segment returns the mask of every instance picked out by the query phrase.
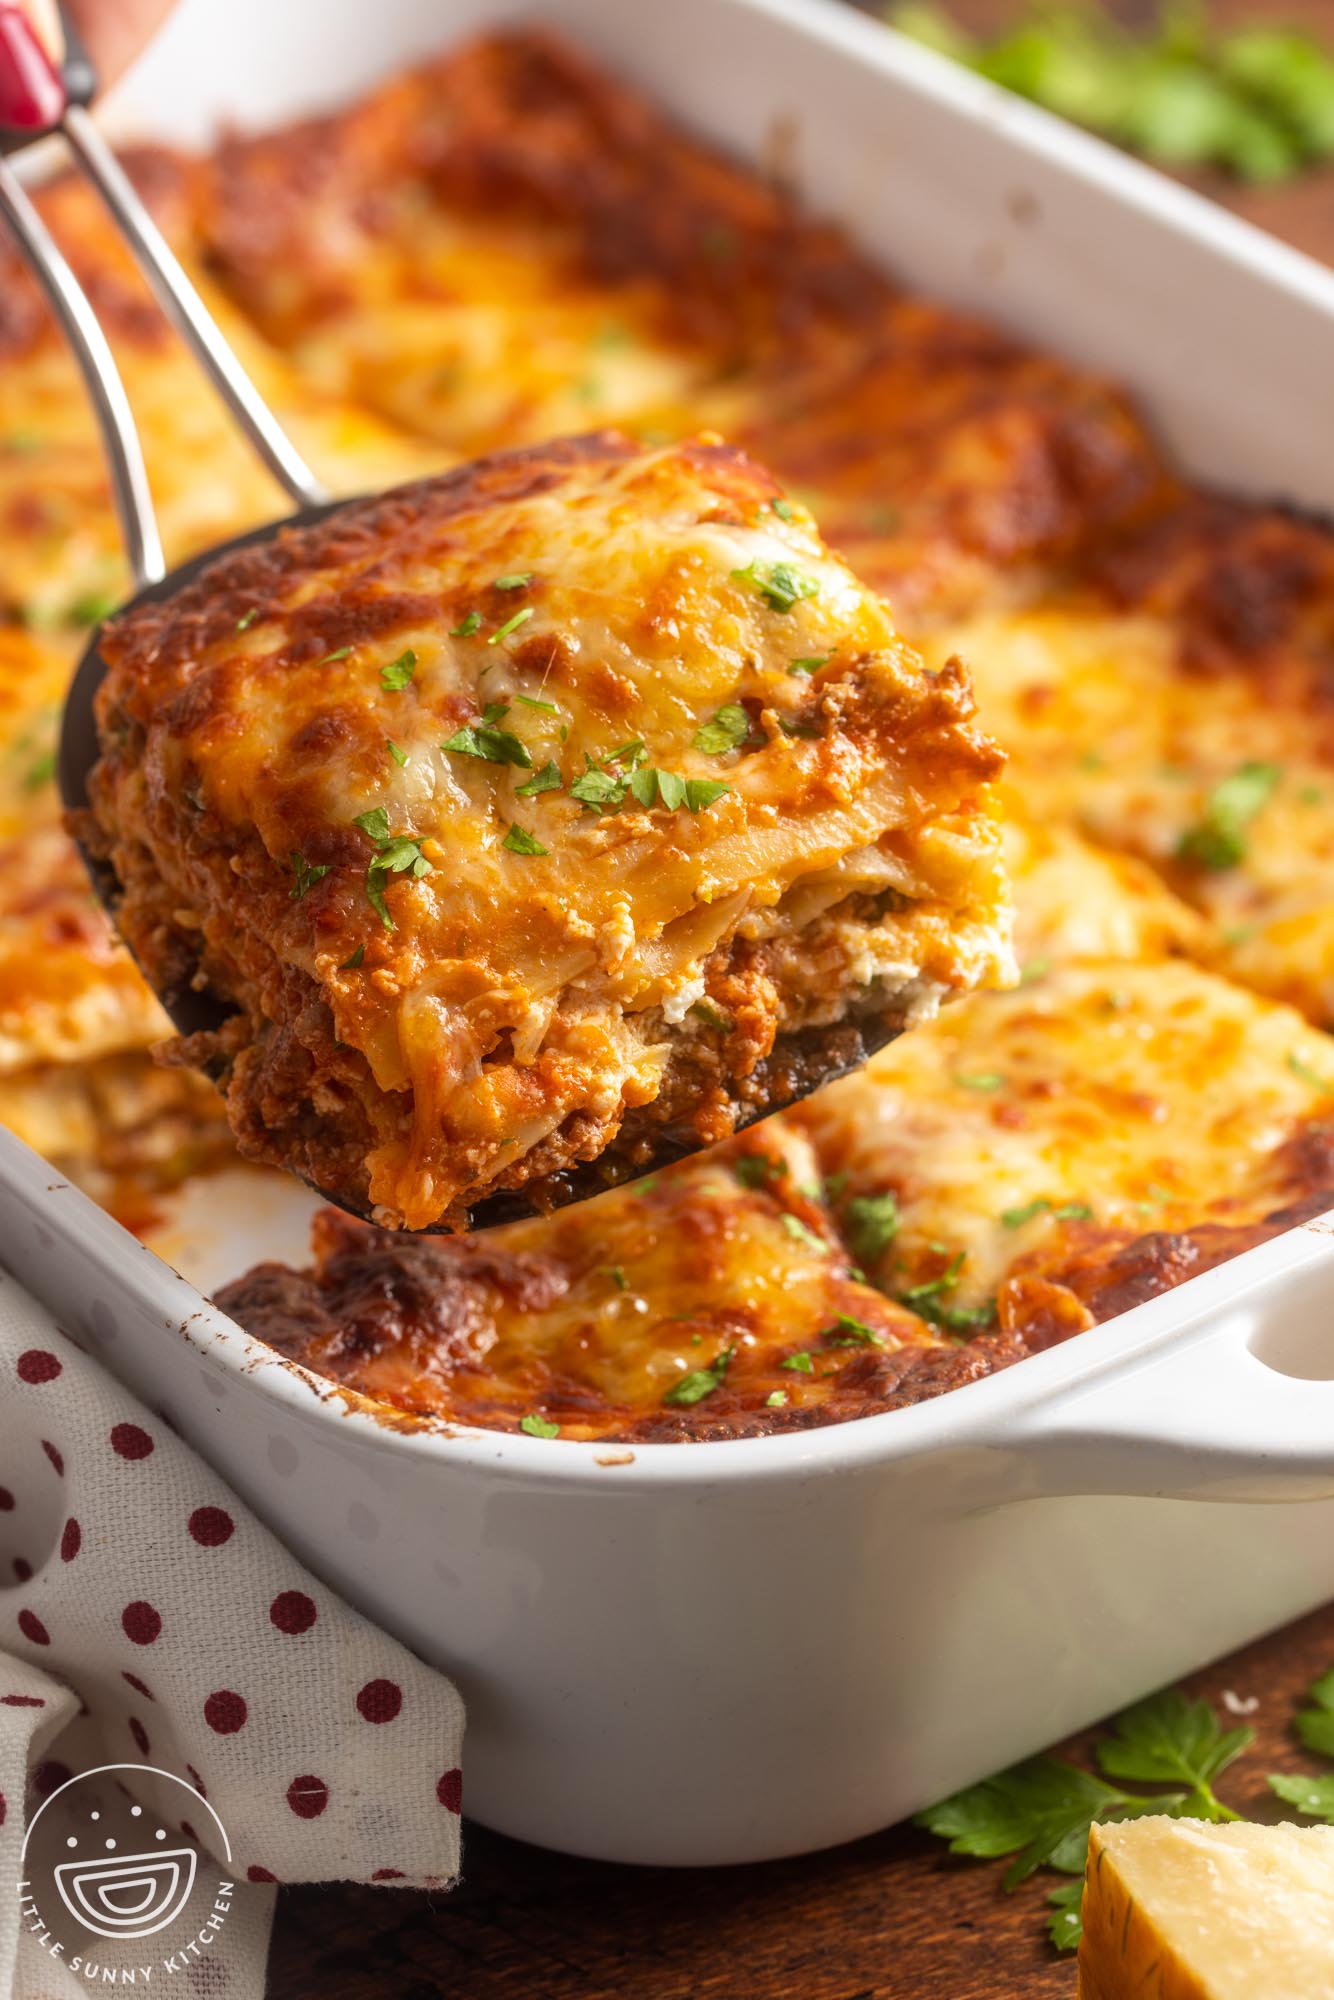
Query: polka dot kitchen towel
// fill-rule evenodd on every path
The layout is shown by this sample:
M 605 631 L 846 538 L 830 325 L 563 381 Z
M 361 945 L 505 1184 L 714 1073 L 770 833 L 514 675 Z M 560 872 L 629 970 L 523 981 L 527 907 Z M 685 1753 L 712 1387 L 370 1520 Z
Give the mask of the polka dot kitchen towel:
M 0 1917 L 0 1996 L 50 2000 L 105 1987 L 260 2000 L 275 1882 L 355 1881 L 446 1888 L 458 1873 L 462 1705 L 455 1689 L 313 1579 L 197 1456 L 71 1341 L 15 1282 L 0 1274 Z

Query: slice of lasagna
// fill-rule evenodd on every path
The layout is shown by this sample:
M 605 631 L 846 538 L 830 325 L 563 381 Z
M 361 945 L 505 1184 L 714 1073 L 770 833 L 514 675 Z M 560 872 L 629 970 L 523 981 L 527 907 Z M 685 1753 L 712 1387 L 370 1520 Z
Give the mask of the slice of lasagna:
M 1008 915 L 989 782 L 999 767 L 957 660 L 931 675 L 898 638 L 884 604 L 862 587 L 765 471 L 712 440 L 649 450 L 608 433 L 496 457 L 339 512 L 222 559 L 179 595 L 119 618 L 105 632 L 100 756 L 82 836 L 120 876 L 122 931 L 160 993 L 206 986 L 234 1011 L 180 1054 L 225 1079 L 232 1127 L 248 1155 L 288 1166 L 342 1202 L 392 1226 L 460 1228 L 476 1202 L 505 1190 L 550 1207 L 587 1162 L 604 1185 L 659 1157 L 715 1141 L 843 1068 L 951 995 L 1008 975 Z

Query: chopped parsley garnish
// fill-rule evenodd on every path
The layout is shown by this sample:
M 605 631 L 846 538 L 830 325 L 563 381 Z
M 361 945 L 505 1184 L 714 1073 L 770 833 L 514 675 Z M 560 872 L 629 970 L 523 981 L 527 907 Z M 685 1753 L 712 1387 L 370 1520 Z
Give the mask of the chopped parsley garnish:
M 237 621 L 234 629 L 237 634 L 241 634 L 248 630 L 251 626 L 261 616 L 260 607 L 254 605 L 244 613 Z
M 829 1245 L 801 1219 L 789 1213 L 784 1213 L 781 1218 L 781 1225 L 787 1234 L 794 1242 L 823 1256 L 829 1255 Z
M 786 1406 L 789 1400 L 787 1390 L 778 1387 L 765 1398 L 765 1406 L 769 1408 L 777 1408 Z
M 507 592 L 524 588 L 532 581 L 532 572 L 517 572 L 506 574 L 494 580 L 493 588 L 500 591 Z
M 1007 1078 L 1002 1074 L 997 1072 L 957 1073 L 954 1080 L 962 1088 L 981 1093 L 992 1093 L 1004 1087 Z
M 838 1314 L 834 1325 L 824 1331 L 821 1337 L 827 1344 L 835 1346 L 885 1345 L 884 1335 L 851 1315 Z
M 439 747 L 445 752 L 470 756 L 485 761 L 531 768 L 531 757 L 523 743 L 511 733 L 496 727 L 509 712 L 507 703 L 495 703 L 486 705 L 480 723 L 463 727 Z
M 1324 1078 L 1310 1065 L 1294 1052 L 1290 1052 L 1286 1060 L 1287 1067 L 1294 1075 L 1323 1095 L 1334 1093 L 1334 1082 Z
M 543 857 L 549 855 L 549 850 L 544 846 L 528 831 L 517 823 L 511 825 L 502 844 L 507 851 L 523 855 Z
M 732 1019 L 707 999 L 702 999 L 693 1003 L 689 1010 L 690 1015 L 722 1033 L 730 1033 L 733 1026 Z
M 516 796 L 528 798 L 550 790 L 559 790 L 562 782 L 560 770 L 555 761 L 550 761 L 539 771 L 535 772 L 531 778 L 515 788 Z
M 623 1267 L 618 1265 L 607 1269 L 606 1273 L 618 1291 L 625 1292 L 628 1288 L 628 1281 Z
M 103 622 L 115 610 L 119 600 L 114 593 L 106 591 L 88 593 L 75 601 L 70 608 L 70 616 L 76 624 L 94 626 Z
M 382 689 L 387 692 L 402 692 L 411 682 L 417 662 L 417 654 L 411 649 L 406 649 L 394 660 L 381 668 L 380 679 Z
M 1026 986 L 1043 978 L 1052 970 L 1053 962 L 1050 957 L 1036 957 L 1026 962 L 1021 970 L 1019 985 Z
M 22 782 L 25 792 L 35 792 L 54 777 L 57 763 L 57 756 L 54 749 L 36 758 L 25 773 Z
M 813 1356 L 807 1350 L 790 1354 L 780 1362 L 779 1366 L 785 1370 L 810 1374 L 814 1372 L 814 1363 Z
M 518 611 L 492 634 L 487 641 L 488 646 L 495 646 L 519 627 L 534 616 L 533 606 L 527 606 Z
M 400 768 L 405 767 L 409 760 L 408 753 L 403 752 L 391 739 L 385 738 L 385 744 L 386 750 Z
M 693 741 L 694 748 L 709 755 L 723 755 L 737 748 L 750 733 L 750 718 L 742 703 L 730 703 L 720 708 L 709 722 L 702 725 L 697 731 Z
M 827 664 L 834 656 L 832 652 L 821 656 L 804 656 L 793 660 L 789 665 L 787 671 L 790 676 L 808 677 L 813 675 Z
M 450 636 L 468 637 L 474 635 L 478 630 L 482 622 L 480 613 L 475 610 L 470 610 L 455 628 L 451 628 Z
M 296 880 L 289 893 L 290 900 L 301 900 L 311 887 L 330 872 L 330 865 L 310 865 L 298 851 L 292 849 L 288 858 Z
M 842 1217 L 845 1234 L 855 1255 L 864 1264 L 873 1263 L 896 1236 L 900 1221 L 896 1197 L 891 1189 L 878 1195 L 854 1197 L 847 1205 Z
M 733 1164 L 735 1178 L 741 1186 L 750 1190 L 761 1189 L 784 1177 L 789 1172 L 786 1160 L 766 1154 L 747 1154 L 739 1157 Z
M 556 704 L 522 693 L 517 693 L 514 698 L 519 702 L 534 709 L 555 714 L 559 712 Z
M 685 782 L 685 802 L 689 811 L 694 814 L 706 809 L 730 791 L 730 787 L 723 782 L 691 778 Z
M 634 771 L 629 781 L 629 791 L 636 801 L 647 810 L 658 804 L 670 811 L 678 810 L 687 800 L 687 781 L 679 776 L 651 766 L 645 766 Z
M 731 571 L 732 577 L 750 583 L 773 610 L 785 613 L 791 611 L 796 602 L 816 597 L 820 591 L 817 581 L 783 561 L 766 564 L 754 559 L 749 565 Z
M 1201 821 L 1182 835 L 1177 846 L 1177 855 L 1217 873 L 1239 865 L 1246 857 L 1245 830 L 1268 801 L 1280 781 L 1281 768 L 1272 762 L 1252 761 L 1244 764 L 1210 791 Z
M 1087 1203 L 1073 1202 L 1055 1205 L 1047 1198 L 1036 1198 L 1021 1206 L 1012 1207 L 1001 1212 L 1000 1219 L 1005 1228 L 1012 1229 L 1021 1227 L 1041 1214 L 1049 1212 L 1055 1220 L 1092 1220 L 1094 1211 Z
M 388 877 L 395 874 L 409 874 L 414 878 L 420 878 L 431 872 L 431 864 L 422 853 L 420 840 L 410 836 L 390 836 L 387 809 L 378 806 L 355 818 L 354 823 L 376 846 L 378 851 L 368 866 L 366 880 L 367 897 L 386 929 L 393 930 L 396 926 L 387 906 L 385 892 Z
M 789 522 L 794 519 L 794 511 L 791 505 L 787 500 L 780 498 L 769 502 L 771 511 L 782 520 Z
M 691 1406 L 708 1396 L 721 1386 L 736 1351 L 734 1346 L 722 1350 L 709 1367 L 689 1372 L 662 1396 L 664 1404 L 676 1406 Z
M 359 969 L 364 962 L 365 946 L 364 942 L 359 944 L 349 958 L 340 965 L 339 970 Z
M 599 767 L 586 757 L 586 771 L 570 784 L 569 790 L 572 797 L 591 809 L 601 812 L 615 810 L 623 801 L 629 781 L 628 776 Z
M 348 645 L 332 651 L 314 662 L 317 667 L 338 662 L 350 657 L 353 650 L 352 646 Z
M 559 1424 L 536 1413 L 528 1413 L 521 1418 L 519 1428 L 524 1434 L 534 1437 L 549 1439 L 558 1437 L 560 1429 Z

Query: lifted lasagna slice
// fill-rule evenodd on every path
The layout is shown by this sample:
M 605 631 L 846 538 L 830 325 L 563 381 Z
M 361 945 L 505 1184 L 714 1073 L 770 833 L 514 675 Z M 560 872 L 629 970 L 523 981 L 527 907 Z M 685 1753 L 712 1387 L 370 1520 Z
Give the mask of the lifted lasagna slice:
M 464 1228 L 472 1204 L 506 1189 L 550 1207 L 582 1164 L 597 1161 L 597 1185 L 722 1137 L 846 1066 L 948 997 L 1009 972 L 1008 917 L 988 785 L 1000 755 L 973 727 L 971 693 L 957 660 L 930 675 L 896 635 L 887 611 L 821 543 L 809 516 L 751 462 L 712 441 L 650 451 L 607 434 L 494 458 L 335 514 L 218 562 L 185 591 L 110 626 L 88 837 L 121 877 L 121 930 L 162 993 L 205 984 L 235 1011 L 219 1030 L 191 1038 L 182 1055 L 225 1077 L 231 1121 L 244 1152 L 290 1168 L 388 1226 Z

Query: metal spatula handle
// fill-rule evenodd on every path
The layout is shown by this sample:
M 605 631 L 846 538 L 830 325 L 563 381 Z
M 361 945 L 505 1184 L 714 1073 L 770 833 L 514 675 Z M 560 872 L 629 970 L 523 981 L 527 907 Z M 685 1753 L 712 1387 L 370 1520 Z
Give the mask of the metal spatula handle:
M 63 42 L 57 61 L 19 0 L 0 0 L 0 210 L 58 319 L 84 374 L 100 425 L 127 554 L 136 587 L 160 580 L 166 569 L 136 427 L 113 355 L 88 298 L 5 156 L 54 133 L 62 135 L 101 196 L 168 318 L 187 342 L 253 448 L 298 507 L 319 506 L 331 497 L 291 442 L 223 336 L 192 283 L 84 108 L 94 89 L 94 73 L 64 14 L 57 9 Z

